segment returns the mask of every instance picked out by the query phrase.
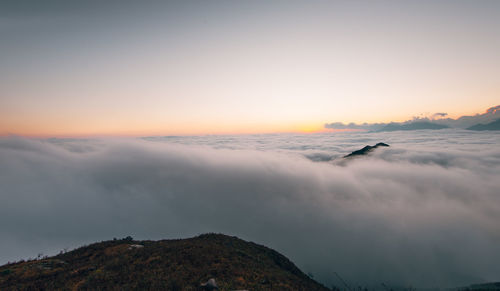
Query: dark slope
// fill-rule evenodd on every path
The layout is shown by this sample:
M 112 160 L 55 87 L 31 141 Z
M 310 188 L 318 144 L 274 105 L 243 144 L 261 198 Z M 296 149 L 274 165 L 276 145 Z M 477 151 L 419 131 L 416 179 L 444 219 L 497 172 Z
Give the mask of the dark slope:
M 448 126 L 424 121 L 417 121 L 419 122 L 402 123 L 404 124 L 394 123 L 390 123 L 378 130 L 378 131 L 382 132 L 387 131 L 401 131 L 422 130 L 427 130 L 425 129 L 435 130 L 447 128 L 449 128 Z
M 153 241 L 114 240 L 97 243 L 49 258 L 5 265 L 0 267 L 0 290 L 61 290 L 96 290 L 100 289 L 121 290 L 200 290 L 200 284 L 214 277 L 220 290 L 248 289 L 249 290 L 329 290 L 304 274 L 288 259 L 272 249 L 236 238 L 220 234 L 207 234 L 188 239 Z
M 466 129 L 471 130 L 481 131 L 488 130 L 500 130 L 500 119 L 497 120 L 490 123 L 484 124 L 477 124 Z
M 465 287 L 461 287 L 450 289 L 450 291 L 496 291 L 500 290 L 500 282 L 490 282 L 492 283 L 475 284 Z
M 353 157 L 366 155 L 370 152 L 378 147 L 387 147 L 390 145 L 381 142 L 376 144 L 377 145 L 371 146 L 368 145 L 363 148 L 359 150 L 354 151 L 343 157 L 345 158 L 349 158 Z

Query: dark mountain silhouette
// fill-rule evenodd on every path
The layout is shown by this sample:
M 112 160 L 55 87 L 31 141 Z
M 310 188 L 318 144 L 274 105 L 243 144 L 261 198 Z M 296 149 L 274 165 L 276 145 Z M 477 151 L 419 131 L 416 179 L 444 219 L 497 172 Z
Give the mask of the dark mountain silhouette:
M 436 130 L 440 129 L 449 128 L 449 126 L 444 125 L 430 122 L 426 121 L 414 121 L 416 122 L 400 123 L 390 123 L 386 125 L 377 131 L 383 132 L 384 131 L 400 131 L 421 130 L 429 129 L 432 130 Z
M 466 129 L 471 130 L 481 131 L 486 130 L 500 130 L 500 119 L 496 119 L 498 120 L 485 124 L 477 124 Z
M 389 145 L 385 143 L 380 142 L 373 146 L 368 145 L 359 150 L 354 151 L 343 157 L 346 158 L 350 158 L 352 157 L 365 155 L 367 154 L 378 147 L 389 147 Z
M 345 124 L 341 122 L 326 123 L 323 127 L 334 129 L 356 129 L 372 131 L 385 131 L 408 130 L 431 129 L 454 128 L 460 128 L 465 129 L 478 124 L 486 124 L 498 120 L 500 117 L 500 105 L 488 108 L 484 113 L 468 116 L 462 116 L 456 119 L 450 118 L 444 118 L 448 113 L 436 113 L 429 117 L 415 117 L 411 120 L 408 120 L 404 122 L 378 123 L 359 123 L 361 124 L 351 123 Z
M 488 108 L 484 113 L 471 116 L 463 116 L 455 120 L 446 119 L 444 120 L 439 120 L 444 124 L 449 125 L 453 127 L 466 128 L 473 126 L 477 124 L 484 124 L 492 122 L 500 118 L 500 105 Z
M 491 291 L 500 290 L 500 282 L 493 282 L 489 283 L 477 284 L 470 285 L 466 287 L 461 287 L 450 289 L 450 291 L 487 291 L 485 290 Z
M 306 275 L 284 256 L 267 247 L 233 237 L 220 234 L 207 234 L 188 239 L 149 241 L 135 241 L 131 238 L 101 242 L 82 247 L 72 251 L 51 257 L 8 264 L 0 267 L 0 290 L 130 290 L 205 290 L 216 287 L 220 290 L 233 290 L 237 289 L 260 290 L 329 290 Z

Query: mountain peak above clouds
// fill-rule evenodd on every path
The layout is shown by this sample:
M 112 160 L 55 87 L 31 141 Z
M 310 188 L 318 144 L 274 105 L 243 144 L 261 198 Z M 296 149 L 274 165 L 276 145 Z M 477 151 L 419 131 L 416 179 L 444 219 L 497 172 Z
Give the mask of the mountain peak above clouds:
M 341 122 L 328 123 L 324 125 L 325 128 L 332 129 L 351 129 L 373 131 L 400 131 L 423 130 L 435 130 L 449 128 L 454 128 L 469 129 L 474 126 L 480 124 L 488 124 L 500 119 L 500 105 L 488 108 L 484 113 L 468 116 L 462 116 L 456 119 L 448 118 L 444 118 L 448 113 L 436 113 L 429 117 L 415 117 L 412 119 L 402 122 L 376 123 L 364 123 L 360 124 L 352 123 L 345 124 Z
M 366 155 L 370 152 L 379 147 L 389 147 L 389 145 L 385 143 L 381 142 L 380 142 L 373 146 L 367 145 L 361 149 L 359 150 L 354 151 L 343 157 L 346 158 L 351 158 L 353 157 Z
M 485 124 L 481 124 L 483 123 L 477 124 L 466 129 L 479 131 L 490 130 L 500 130 L 500 119 L 496 119 L 498 120 Z

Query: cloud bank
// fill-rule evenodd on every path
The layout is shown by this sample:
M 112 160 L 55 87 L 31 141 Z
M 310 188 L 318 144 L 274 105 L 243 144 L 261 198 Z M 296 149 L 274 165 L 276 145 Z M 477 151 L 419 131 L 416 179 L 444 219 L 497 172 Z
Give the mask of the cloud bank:
M 500 172 L 499 136 L 478 134 L 463 144 L 457 144 L 457 140 L 434 140 L 435 147 L 428 146 L 429 136 L 418 146 L 398 143 L 399 135 L 365 135 L 357 136 L 351 143 L 364 145 L 359 139 L 385 138 L 392 142 L 390 148 L 378 149 L 369 157 L 354 160 L 342 167 L 330 162 L 315 162 L 295 152 L 241 148 L 245 142 L 233 141 L 235 149 L 219 148 L 194 143 L 192 139 L 182 142 L 137 140 L 30 140 L 13 137 L 0 139 L 0 256 L 3 263 L 44 252 L 49 254 L 95 241 L 130 235 L 138 239 L 154 239 L 187 237 L 206 232 L 222 232 L 267 245 L 286 255 L 303 270 L 327 285 L 342 285 L 334 275 L 335 271 L 352 285 L 377 285 L 381 283 L 406 286 L 454 286 L 478 282 L 500 280 L 500 224 L 500 186 L 498 179 Z M 299 138 L 287 137 L 288 142 L 300 147 L 303 141 Z M 335 147 L 324 144 L 324 153 Z M 341 136 L 336 146 L 343 147 Z M 331 138 L 321 134 L 320 139 Z M 310 136 L 312 145 L 316 136 Z
M 332 129 L 359 129 L 371 131 L 384 131 L 407 130 L 433 129 L 452 128 L 460 128 L 465 129 L 476 125 L 489 123 L 500 119 L 500 105 L 497 105 L 486 110 L 486 112 L 482 114 L 477 114 L 473 116 L 463 116 L 457 119 L 445 118 L 448 114 L 440 112 L 433 114 L 429 117 L 413 117 L 413 119 L 402 122 L 378 123 L 364 123 L 360 124 L 352 123 L 346 124 L 339 122 L 328 123 L 324 125 L 325 128 Z

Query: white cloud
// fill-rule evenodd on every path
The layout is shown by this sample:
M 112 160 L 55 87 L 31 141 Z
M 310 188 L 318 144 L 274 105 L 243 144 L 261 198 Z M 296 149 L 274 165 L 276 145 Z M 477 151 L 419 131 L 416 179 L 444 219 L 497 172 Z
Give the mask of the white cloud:
M 179 238 L 206 232 L 222 232 L 267 245 L 285 254 L 300 267 L 325 283 L 341 285 L 332 273 L 337 272 L 350 282 L 378 285 L 382 282 L 418 286 L 451 286 L 499 279 L 500 241 L 500 186 L 498 179 L 500 172 L 499 135 L 483 134 L 466 135 L 462 132 L 448 131 L 449 137 L 426 132 L 415 135 L 399 133 L 342 135 L 256 136 L 235 137 L 231 142 L 224 142 L 222 137 L 174 138 L 165 143 L 141 140 L 61 140 L 41 141 L 10 137 L 0 139 L 0 255 L 4 262 L 100 240 L 131 235 L 139 239 Z M 391 143 L 391 148 L 376 150 L 370 157 L 357 159 L 338 167 L 334 162 L 314 162 L 304 157 L 316 153 L 337 157 L 374 140 Z

